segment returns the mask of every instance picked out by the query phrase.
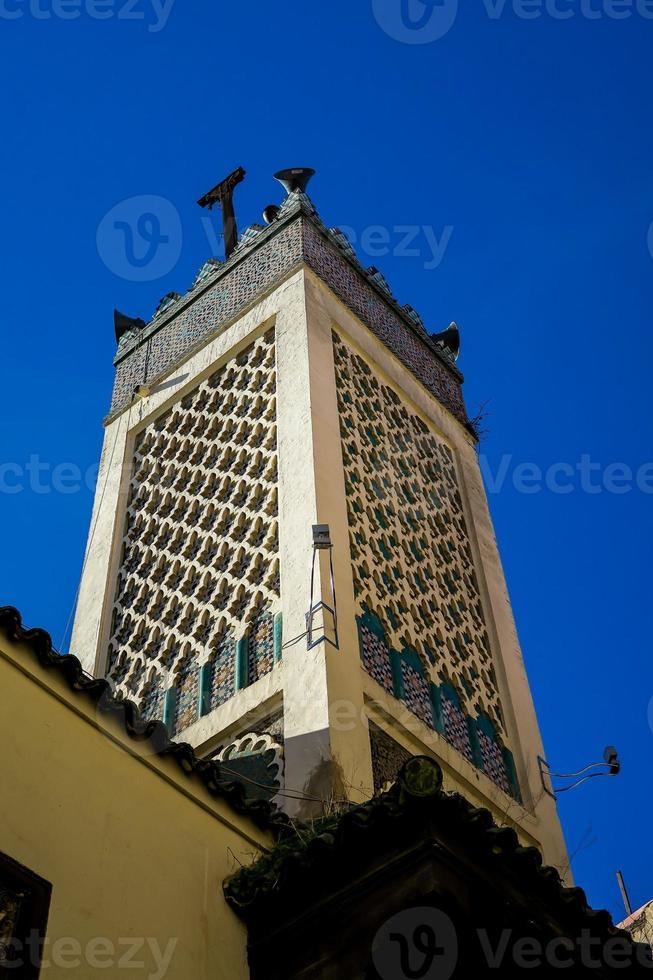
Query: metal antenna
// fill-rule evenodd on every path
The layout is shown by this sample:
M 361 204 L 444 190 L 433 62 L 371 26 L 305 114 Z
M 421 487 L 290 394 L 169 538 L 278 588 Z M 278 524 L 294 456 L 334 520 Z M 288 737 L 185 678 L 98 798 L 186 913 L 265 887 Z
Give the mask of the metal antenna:
M 607 746 L 604 752 L 604 762 L 591 764 L 576 773 L 554 773 L 548 763 L 542 757 L 538 757 L 538 763 L 543 789 L 550 796 L 555 799 L 562 793 L 571 791 L 590 779 L 600 776 L 617 776 L 621 770 L 621 766 L 616 748 L 612 746 Z M 553 778 L 565 780 L 575 780 L 574 784 L 555 787 L 552 782 Z
M 227 259 L 232 255 L 238 243 L 238 236 L 236 219 L 233 204 L 233 190 L 244 178 L 247 172 L 240 166 L 196 202 L 200 207 L 212 210 L 216 203 L 220 205 L 222 213 L 224 244 L 225 242 L 225 255 Z
M 616 874 L 622 897 L 627 914 L 629 916 L 633 914 L 633 910 L 622 872 L 619 869 Z

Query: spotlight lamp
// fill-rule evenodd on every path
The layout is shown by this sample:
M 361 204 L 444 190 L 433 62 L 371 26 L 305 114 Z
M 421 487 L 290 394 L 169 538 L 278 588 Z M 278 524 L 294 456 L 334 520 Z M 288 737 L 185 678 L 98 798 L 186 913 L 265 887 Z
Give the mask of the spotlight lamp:
M 326 550 L 332 547 L 329 524 L 320 524 L 312 526 L 313 544 L 314 549 L 319 550 Z
M 621 764 L 618 757 L 617 749 L 613 746 L 607 746 L 603 755 L 603 762 L 591 764 L 577 772 L 569 773 L 563 773 L 553 772 L 547 761 L 538 756 L 538 763 L 543 789 L 550 796 L 555 799 L 562 793 L 571 791 L 590 779 L 602 776 L 617 776 L 621 770 Z M 564 783 L 558 786 L 554 786 L 553 779 L 566 781 L 575 780 L 571 783 Z

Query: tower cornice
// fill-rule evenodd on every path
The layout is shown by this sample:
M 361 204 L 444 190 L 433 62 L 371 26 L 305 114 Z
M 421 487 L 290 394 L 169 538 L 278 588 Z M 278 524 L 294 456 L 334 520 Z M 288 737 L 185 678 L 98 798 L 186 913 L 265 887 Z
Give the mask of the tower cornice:
M 205 264 L 188 292 L 172 299 L 140 330 L 128 331 L 122 338 L 115 357 L 116 375 L 110 420 L 130 403 L 134 389 L 163 375 L 287 277 L 303 266 L 312 270 L 418 378 L 462 424 L 467 421 L 461 390 L 463 377 L 445 348 L 431 338 L 417 316 L 401 307 L 378 270 L 363 267 L 343 233 L 325 226 L 307 195 L 296 191 L 288 196 L 276 220 L 267 227 L 246 229 L 234 254 L 224 264 L 211 259 Z

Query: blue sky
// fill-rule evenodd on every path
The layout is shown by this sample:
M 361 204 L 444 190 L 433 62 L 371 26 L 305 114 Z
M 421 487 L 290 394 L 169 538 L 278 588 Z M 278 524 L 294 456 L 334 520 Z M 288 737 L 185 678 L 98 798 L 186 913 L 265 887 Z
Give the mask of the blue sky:
M 462 329 L 466 398 L 472 414 L 487 401 L 483 464 L 493 488 L 490 501 L 549 758 L 560 769 L 574 769 L 599 758 L 606 743 L 619 746 L 625 770 L 618 780 L 596 780 L 559 802 L 577 880 L 595 904 L 622 915 L 614 871 L 622 868 L 636 906 L 653 897 L 650 768 L 650 635 L 651 428 L 649 368 L 653 298 L 653 190 L 650 110 L 653 38 L 652 4 L 604 0 L 548 0 L 540 6 L 490 0 L 430 2 L 391 0 L 228 4 L 221 0 L 131 1 L 121 0 L 0 0 L 0 81 L 4 95 L 0 161 L 4 233 L 0 241 L 4 327 L 0 516 L 3 538 L 0 597 L 61 640 L 75 595 L 92 501 L 90 489 L 75 489 L 75 469 L 84 476 L 97 461 L 112 382 L 113 305 L 147 319 L 164 292 L 187 289 L 204 258 L 216 251 L 194 201 L 234 166 L 245 165 L 249 176 L 236 195 L 242 225 L 258 219 L 263 205 L 281 198 L 270 174 L 284 165 L 310 165 L 319 170 L 310 190 L 326 222 L 352 228 L 362 256 L 385 272 L 398 298 L 415 306 L 433 331 L 456 319 Z M 143 194 L 167 199 L 181 229 L 157 280 L 128 281 L 102 230 L 102 219 L 115 205 Z

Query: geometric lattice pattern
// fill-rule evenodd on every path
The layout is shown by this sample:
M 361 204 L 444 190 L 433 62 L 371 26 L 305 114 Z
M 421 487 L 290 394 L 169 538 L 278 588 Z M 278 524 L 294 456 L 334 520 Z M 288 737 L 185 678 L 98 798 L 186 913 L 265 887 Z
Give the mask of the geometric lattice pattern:
M 412 712 L 431 728 L 433 727 L 433 711 L 430 692 L 430 685 L 424 674 L 411 664 L 402 659 L 401 666 L 404 696 L 403 700 Z
M 389 649 L 384 641 L 361 622 L 359 629 L 361 648 L 361 657 L 366 670 L 388 693 L 393 694 L 394 688 Z
M 260 610 L 253 621 L 248 638 L 248 677 L 249 683 L 253 683 L 261 677 L 271 671 L 274 665 L 274 617 L 272 613 Z
M 504 723 L 468 533 L 461 500 L 453 455 L 449 447 L 374 374 L 369 366 L 334 333 L 333 337 L 350 533 L 350 546 L 358 614 L 371 609 L 381 622 L 390 646 L 397 650 L 416 649 L 431 681 L 438 686 L 448 682 L 458 690 L 466 715 L 487 715 L 499 731 L 504 732 Z
M 192 653 L 188 653 L 175 675 L 175 683 L 176 697 L 173 724 L 173 734 L 179 733 L 196 721 L 199 713 L 199 667 Z
M 477 734 L 481 756 L 483 761 L 483 769 L 492 780 L 496 783 L 509 795 L 511 791 L 510 784 L 507 776 L 505 763 L 501 747 L 492 739 L 487 736 L 485 732 L 479 730 Z
M 124 694 L 140 699 L 146 678 L 156 675 L 163 691 L 177 683 L 177 726 L 189 720 L 191 699 L 197 699 L 198 668 L 211 659 L 216 660 L 210 700 L 217 704 L 234 692 L 226 676 L 230 655 L 225 647 L 227 635 L 237 641 L 249 628 L 261 629 L 262 612 L 275 612 L 279 604 L 276 420 L 276 377 L 274 330 L 270 330 L 146 427 L 137 437 L 109 649 L 109 675 Z M 257 642 L 256 664 L 259 675 L 272 667 L 263 639 Z M 148 689 L 147 711 L 161 712 L 160 702 Z
M 211 667 L 210 684 L 210 703 L 208 707 L 209 711 L 213 710 L 230 699 L 235 694 L 235 679 L 236 645 L 234 637 L 228 634 L 219 640 L 214 647 L 210 660 Z
M 441 703 L 444 729 L 443 734 L 446 740 L 461 754 L 471 762 L 473 762 L 473 753 L 470 738 L 468 721 L 466 715 L 452 699 L 443 693 Z
M 164 698 L 165 692 L 163 678 L 153 670 L 150 677 L 144 685 L 141 700 L 141 711 L 142 715 L 145 720 L 163 720 Z

